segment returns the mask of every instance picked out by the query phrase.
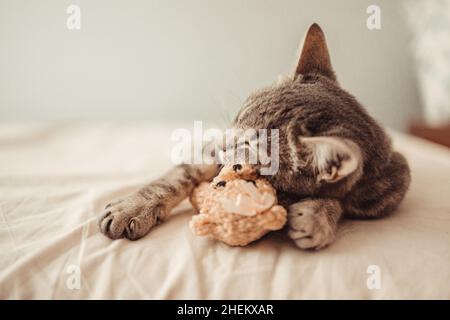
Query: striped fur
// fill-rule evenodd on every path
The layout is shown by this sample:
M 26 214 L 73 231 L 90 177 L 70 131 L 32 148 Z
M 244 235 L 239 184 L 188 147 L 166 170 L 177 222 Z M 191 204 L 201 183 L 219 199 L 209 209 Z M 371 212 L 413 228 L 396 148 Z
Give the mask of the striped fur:
M 341 88 L 332 69 L 324 34 L 318 25 L 313 24 L 308 31 L 298 66 L 294 75 L 256 92 L 247 99 L 231 125 L 236 129 L 279 129 L 279 169 L 277 173 L 267 177 L 277 190 L 281 204 L 288 208 L 290 220 L 288 234 L 299 247 L 307 249 L 322 248 L 333 241 L 339 220 L 343 216 L 355 218 L 375 218 L 385 216 L 397 208 L 407 191 L 410 181 L 409 167 L 404 157 L 392 149 L 390 139 L 382 128 L 364 109 L 353 96 Z M 143 236 L 159 221 L 163 220 L 174 206 L 189 195 L 192 190 L 199 182 L 211 179 L 217 172 L 217 165 L 206 166 L 182 165 L 174 168 L 160 179 L 149 184 L 133 195 L 114 202 L 107 206 L 100 222 L 100 230 L 113 240 L 124 236 L 130 239 L 137 239 Z

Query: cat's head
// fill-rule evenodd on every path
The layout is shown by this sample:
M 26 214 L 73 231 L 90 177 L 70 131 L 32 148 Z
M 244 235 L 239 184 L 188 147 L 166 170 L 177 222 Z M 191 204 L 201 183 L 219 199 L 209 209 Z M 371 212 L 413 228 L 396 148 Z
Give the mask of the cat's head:
M 326 190 L 334 190 L 330 194 L 346 192 L 362 174 L 363 166 L 371 165 L 371 161 L 386 158 L 389 152 L 389 141 L 381 127 L 370 117 L 353 96 L 346 92 L 338 83 L 333 69 L 324 34 L 318 24 L 313 24 L 307 32 L 297 66 L 293 75 L 286 78 L 256 92 L 249 96 L 234 120 L 233 127 L 241 129 L 278 129 L 280 137 L 279 150 L 280 170 L 271 180 L 279 190 L 301 194 L 312 194 Z
M 308 103 L 328 103 L 327 98 L 331 98 L 331 95 L 327 95 L 318 102 L 316 98 L 329 91 L 338 95 L 340 90 L 331 62 L 324 34 L 320 27 L 314 23 L 308 30 L 306 34 L 298 63 L 293 75 L 282 78 L 272 85 L 257 91 L 249 96 L 234 120 L 234 125 L 238 127 L 243 127 L 258 126 L 272 124 L 276 119 L 272 118 L 278 114 L 282 115 L 295 107 L 302 106 Z

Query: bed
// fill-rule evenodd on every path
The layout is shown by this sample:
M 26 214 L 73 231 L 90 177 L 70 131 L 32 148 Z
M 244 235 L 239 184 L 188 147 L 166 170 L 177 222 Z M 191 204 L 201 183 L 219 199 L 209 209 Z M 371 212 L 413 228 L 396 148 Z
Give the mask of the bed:
M 342 222 L 335 244 L 321 251 L 303 251 L 298 249 L 280 233 L 273 233 L 246 248 L 231 248 L 208 239 L 193 236 L 187 224 L 193 212 L 187 201 L 179 205 L 167 222 L 156 227 L 144 238 L 133 242 L 125 239 L 113 241 L 103 236 L 97 228 L 98 214 L 108 201 L 131 192 L 170 167 L 171 133 L 175 125 L 65 124 L 56 125 L 23 125 L 1 124 L 0 129 L 0 299 L 429 299 L 450 299 L 450 150 L 407 135 L 391 132 L 395 147 L 408 158 L 412 171 L 412 185 L 403 203 L 395 214 L 385 219 L 369 221 L 351 220 Z

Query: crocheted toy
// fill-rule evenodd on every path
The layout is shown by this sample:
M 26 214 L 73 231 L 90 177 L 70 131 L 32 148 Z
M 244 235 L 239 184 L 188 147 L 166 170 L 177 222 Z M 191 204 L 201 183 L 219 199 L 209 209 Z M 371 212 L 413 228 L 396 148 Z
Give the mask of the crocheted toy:
M 276 191 L 267 180 L 260 178 L 253 167 L 249 165 L 234 164 L 236 165 L 226 165 L 214 179 L 211 183 L 204 182 L 194 189 L 190 201 L 199 214 L 193 216 L 189 226 L 197 236 L 210 236 L 232 246 L 244 246 L 260 238 L 270 231 L 281 229 L 286 222 L 286 210 L 277 203 Z

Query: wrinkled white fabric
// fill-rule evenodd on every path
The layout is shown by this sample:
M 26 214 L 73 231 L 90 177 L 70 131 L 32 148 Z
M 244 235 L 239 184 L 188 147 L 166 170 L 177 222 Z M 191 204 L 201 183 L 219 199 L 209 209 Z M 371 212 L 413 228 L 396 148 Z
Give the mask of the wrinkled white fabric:
M 370 221 L 346 221 L 342 224 L 335 243 L 328 248 L 317 252 L 299 250 L 280 233 L 273 233 L 245 248 L 233 248 L 192 234 L 188 225 L 192 210 L 187 202 L 182 203 L 165 223 L 155 227 L 145 238 L 133 242 L 125 239 L 113 241 L 100 234 L 97 227 L 98 215 L 108 201 L 136 190 L 144 183 L 170 168 L 171 128 L 167 126 L 79 125 L 40 126 L 2 124 L 0 128 L 0 299 L 75 299 L 79 298 L 118 299 L 199 299 L 203 298 L 234 299 L 319 299 L 450 298 L 450 150 L 405 135 L 393 134 L 396 147 L 408 157 L 412 170 L 412 184 L 404 202 L 395 214 L 385 219 Z M 372 276 L 380 271 L 380 289 L 374 289 Z M 80 271 L 80 288 L 74 287 L 76 270 Z

